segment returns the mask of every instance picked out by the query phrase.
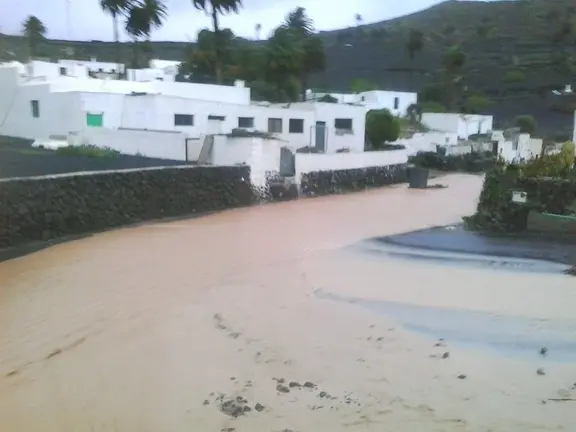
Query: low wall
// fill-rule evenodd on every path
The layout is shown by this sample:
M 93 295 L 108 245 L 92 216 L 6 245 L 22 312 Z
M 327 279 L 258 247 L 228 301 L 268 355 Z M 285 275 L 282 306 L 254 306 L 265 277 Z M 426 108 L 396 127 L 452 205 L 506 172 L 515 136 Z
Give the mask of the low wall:
M 323 195 L 356 191 L 403 182 L 407 181 L 406 166 L 408 158 L 405 150 L 394 150 L 392 151 L 354 153 L 320 154 L 296 154 L 296 178 L 300 186 L 300 195 L 307 196 Z
M 118 129 L 114 130 L 102 128 L 89 128 L 77 134 L 71 134 L 68 139 L 71 145 L 93 145 L 102 148 L 107 147 L 128 155 L 137 155 L 152 158 L 186 161 L 187 149 L 186 134 L 176 131 L 157 131 L 126 129 Z M 190 156 L 187 160 L 194 160 Z
M 250 181 L 250 170 L 248 166 L 226 167 L 198 167 L 183 166 L 177 167 L 67 174 L 51 176 L 7 179 L 0 180 L 0 248 L 22 245 L 27 243 L 98 231 L 129 224 L 167 217 L 183 216 L 249 205 L 254 202 L 254 194 Z

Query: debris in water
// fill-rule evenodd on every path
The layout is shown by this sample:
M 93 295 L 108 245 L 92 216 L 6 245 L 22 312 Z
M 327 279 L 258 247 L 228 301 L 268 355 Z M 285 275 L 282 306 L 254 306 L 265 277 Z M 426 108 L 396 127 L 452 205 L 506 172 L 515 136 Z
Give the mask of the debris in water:
M 545 375 L 546 375 L 546 374 L 543 368 L 538 368 L 536 372 L 537 374 L 542 376 Z
M 467 375 L 463 374 L 460 375 L 459 374 L 457 378 L 460 379 L 466 379 L 467 377 Z
M 303 386 L 306 388 L 314 388 L 317 386 L 313 383 L 308 381 L 306 382 L 305 382 Z
M 541 355 L 545 356 L 547 354 L 548 350 L 546 347 L 542 347 L 539 352 L 540 352 Z
M 254 408 L 257 412 L 260 412 L 264 410 L 265 408 L 262 404 L 258 403 L 257 403 Z
M 278 384 L 276 388 L 277 391 L 281 393 L 289 393 L 290 391 L 291 390 L 287 387 L 281 384 Z
M 205 405 L 209 405 L 210 401 L 209 403 L 209 400 L 204 400 L 203 404 Z
M 442 356 L 443 359 L 445 359 L 449 357 L 450 355 L 450 353 L 449 352 L 445 352 Z
M 289 387 L 291 388 L 295 388 L 300 387 L 302 386 L 297 382 L 292 381 L 292 382 L 289 383 Z

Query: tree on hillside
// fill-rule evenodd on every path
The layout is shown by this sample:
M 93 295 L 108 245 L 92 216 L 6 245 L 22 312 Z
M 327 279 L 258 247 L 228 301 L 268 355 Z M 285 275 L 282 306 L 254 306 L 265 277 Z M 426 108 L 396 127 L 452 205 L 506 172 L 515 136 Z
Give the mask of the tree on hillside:
M 22 32 L 27 41 L 29 52 L 29 56 L 33 57 L 37 55 L 37 49 L 38 43 L 44 39 L 46 34 L 47 30 L 45 26 L 40 19 L 35 16 L 31 15 L 22 23 Z
M 256 40 L 260 40 L 261 31 L 262 29 L 262 25 L 259 23 L 258 22 L 255 26 L 255 32 Z
M 462 76 L 462 70 L 466 62 L 466 55 L 460 45 L 455 45 L 448 48 L 445 52 L 443 59 L 443 64 L 445 72 L 446 86 L 446 105 L 450 111 L 454 111 L 459 97 L 459 90 L 461 86 Z
M 515 126 L 520 128 L 520 133 L 527 133 L 532 134 L 536 131 L 537 127 L 537 123 L 533 116 L 527 115 L 518 115 L 514 120 Z
M 216 46 L 215 53 L 216 58 L 215 62 L 216 74 L 216 82 L 220 84 L 223 80 L 222 69 L 222 61 L 223 54 L 221 51 L 219 16 L 232 12 L 237 13 L 242 4 L 240 0 L 191 0 L 193 4 L 196 8 L 205 12 L 211 15 L 215 37 Z
M 112 17 L 113 23 L 113 33 L 114 41 L 116 45 L 116 61 L 119 65 L 122 61 L 121 54 L 121 46 L 119 43 L 120 38 L 119 35 L 119 18 L 129 11 L 131 0 L 100 0 L 100 6 L 104 12 L 108 13 Z
M 423 33 L 419 30 L 411 29 L 406 44 L 406 49 L 411 62 L 410 79 L 410 87 L 412 90 L 413 86 L 414 62 L 416 55 L 423 49 L 424 45 L 424 37 Z
M 355 21 L 357 26 L 358 26 L 362 25 L 363 21 L 363 19 L 362 15 L 357 13 L 355 16 Z

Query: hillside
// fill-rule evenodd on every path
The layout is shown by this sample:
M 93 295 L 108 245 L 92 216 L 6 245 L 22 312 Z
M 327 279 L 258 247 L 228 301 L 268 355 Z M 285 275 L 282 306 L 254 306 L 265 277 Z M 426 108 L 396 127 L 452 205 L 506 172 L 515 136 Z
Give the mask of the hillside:
M 531 114 L 538 118 L 541 133 L 552 135 L 571 133 L 576 100 L 552 97 L 551 90 L 571 82 L 575 70 L 576 27 L 572 26 L 572 33 L 553 44 L 554 35 L 560 27 L 576 10 L 574 0 L 525 0 L 486 2 L 456 1 L 452 0 L 420 12 L 392 20 L 356 27 L 320 33 L 326 44 L 327 69 L 313 78 L 312 85 L 334 91 L 347 91 L 351 80 L 362 78 L 378 84 L 384 89 L 405 90 L 418 90 L 440 78 L 442 55 L 448 43 L 461 43 L 468 57 L 463 78 L 466 85 L 485 94 L 494 102 L 489 111 L 494 113 L 499 123 L 507 123 L 517 114 Z M 73 58 L 97 57 L 101 61 L 114 61 L 114 44 L 100 41 L 76 42 L 48 40 L 40 48 L 41 53 L 47 57 L 57 58 L 65 56 L 65 49 L 73 49 Z M 177 60 L 182 59 L 189 44 L 182 42 L 153 42 L 152 47 L 154 57 Z M 410 29 L 422 30 L 426 38 L 426 45 L 411 63 L 405 48 Z M 19 58 L 25 52 L 25 46 L 21 37 L 3 36 L 1 42 Z M 126 56 L 130 56 L 130 46 L 125 44 Z M 516 80 L 510 80 L 505 77 L 516 74 Z

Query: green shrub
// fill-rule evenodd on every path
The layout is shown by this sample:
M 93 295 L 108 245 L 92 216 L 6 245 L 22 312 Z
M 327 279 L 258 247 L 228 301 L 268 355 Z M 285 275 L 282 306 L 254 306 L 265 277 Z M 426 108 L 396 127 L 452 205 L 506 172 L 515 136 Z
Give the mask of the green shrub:
M 526 229 L 528 214 L 533 210 L 540 212 L 565 215 L 573 213 L 572 206 L 576 199 L 576 177 L 570 169 L 562 172 L 549 167 L 554 164 L 552 158 L 543 157 L 543 162 L 532 161 L 518 165 L 506 165 L 502 163 L 498 163 L 490 170 L 486 174 L 476 213 L 472 216 L 464 219 L 469 228 L 487 231 L 504 232 L 518 232 Z M 515 190 L 527 192 L 527 203 L 521 204 L 512 202 L 512 195 Z M 541 173 L 559 172 L 563 176 L 545 176 Z
M 380 148 L 387 142 L 393 142 L 397 140 L 400 134 L 401 127 L 398 118 L 394 117 L 390 111 L 386 109 L 379 110 L 370 110 L 366 116 L 366 124 L 365 128 L 366 140 L 374 150 L 378 150 Z
M 56 153 L 61 155 L 72 156 L 101 157 L 116 157 L 120 155 L 120 152 L 109 148 L 102 148 L 92 145 L 84 145 L 80 146 L 71 146 L 61 147 L 56 150 Z
M 514 70 L 506 73 L 504 80 L 509 83 L 516 83 L 523 82 L 525 79 L 525 75 L 522 71 L 518 70 Z
M 424 101 L 420 103 L 419 104 L 421 109 L 423 113 L 445 113 L 447 112 L 447 108 L 445 106 L 438 102 L 432 101 Z
M 533 116 L 527 115 L 520 115 L 515 118 L 514 121 L 515 126 L 520 128 L 520 133 L 527 133 L 532 134 L 536 131 L 537 127 L 537 123 Z

